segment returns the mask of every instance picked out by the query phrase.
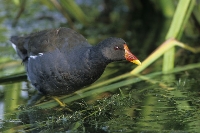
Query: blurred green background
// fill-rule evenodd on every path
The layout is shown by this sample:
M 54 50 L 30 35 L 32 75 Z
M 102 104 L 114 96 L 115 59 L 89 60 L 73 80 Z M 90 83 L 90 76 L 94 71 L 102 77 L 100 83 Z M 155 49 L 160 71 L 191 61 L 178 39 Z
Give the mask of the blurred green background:
M 173 47 L 167 52 L 162 52 L 166 48 L 157 49 L 165 56 L 157 57 L 155 62 L 147 66 L 143 70 L 136 72 L 142 75 L 135 75 L 130 73 L 136 66 L 127 62 L 118 62 L 109 64 L 105 72 L 97 82 L 86 88 L 68 96 L 61 97 L 62 100 L 69 104 L 69 108 L 73 110 L 72 112 L 57 106 L 55 102 L 49 99 L 41 102 L 34 108 L 26 108 L 26 103 L 35 92 L 34 88 L 27 82 L 24 67 L 13 49 L 9 40 L 10 36 L 15 35 L 23 36 L 27 34 L 45 29 L 64 27 L 68 27 L 73 29 L 80 33 L 93 45 L 110 36 L 123 38 L 127 43 L 133 53 L 142 61 L 152 62 L 146 58 L 158 47 L 169 38 L 174 38 L 183 43 L 195 48 L 199 48 L 200 40 L 200 0 L 106 0 L 5 0 L 0 0 L 0 84 L 0 131 L 9 132 L 62 132 L 66 131 L 71 132 L 198 132 L 200 121 L 199 103 L 200 69 L 200 60 L 199 55 L 178 47 Z

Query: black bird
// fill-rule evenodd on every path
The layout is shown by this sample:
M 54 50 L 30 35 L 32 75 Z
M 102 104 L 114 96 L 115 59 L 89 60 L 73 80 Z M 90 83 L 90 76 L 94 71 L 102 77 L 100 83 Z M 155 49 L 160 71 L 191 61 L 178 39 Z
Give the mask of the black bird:
M 27 35 L 23 37 L 13 36 L 10 39 L 14 48 L 19 56 L 22 60 L 25 66 L 28 78 L 32 84 L 38 91 L 44 95 L 54 96 L 68 94 L 80 89 L 85 86 L 91 84 L 97 80 L 101 76 L 104 71 L 105 67 L 110 63 L 114 61 L 128 60 L 129 61 L 139 65 L 141 64 L 139 60 L 130 52 L 124 40 L 120 38 L 116 38 L 112 37 L 106 39 L 94 46 L 91 46 L 83 36 L 75 31 L 71 29 L 67 28 L 60 28 L 56 29 L 45 30 Z

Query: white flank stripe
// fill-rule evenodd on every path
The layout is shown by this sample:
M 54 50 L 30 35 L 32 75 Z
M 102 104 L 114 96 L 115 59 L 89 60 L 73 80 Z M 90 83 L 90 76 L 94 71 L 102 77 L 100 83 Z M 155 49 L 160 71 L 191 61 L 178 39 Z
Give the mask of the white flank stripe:
M 31 55 L 30 58 L 35 59 L 39 56 L 42 56 L 44 54 L 42 53 L 38 53 L 38 55 Z

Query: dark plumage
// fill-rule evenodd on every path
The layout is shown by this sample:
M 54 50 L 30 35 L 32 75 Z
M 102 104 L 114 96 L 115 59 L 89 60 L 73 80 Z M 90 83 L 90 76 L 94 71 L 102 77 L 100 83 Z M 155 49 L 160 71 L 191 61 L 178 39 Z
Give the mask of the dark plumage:
M 59 95 L 68 94 L 77 90 L 96 81 L 103 73 L 105 68 L 110 62 L 124 60 L 126 59 L 139 65 L 140 63 L 138 59 L 132 54 L 130 52 L 124 40 L 119 38 L 108 38 L 104 40 L 95 46 L 91 46 L 83 36 L 71 29 L 67 28 L 59 28 L 57 29 L 45 30 L 22 37 L 12 36 L 10 39 L 17 53 L 22 60 L 25 66 L 28 77 L 32 84 L 37 90 L 43 94 L 52 95 Z

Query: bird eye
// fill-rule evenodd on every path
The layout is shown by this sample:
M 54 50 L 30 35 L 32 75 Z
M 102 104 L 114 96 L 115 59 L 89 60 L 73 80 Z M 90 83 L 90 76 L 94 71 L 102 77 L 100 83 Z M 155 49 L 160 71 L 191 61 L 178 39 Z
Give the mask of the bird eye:
M 117 46 L 114 47 L 115 50 L 119 50 L 120 48 Z

